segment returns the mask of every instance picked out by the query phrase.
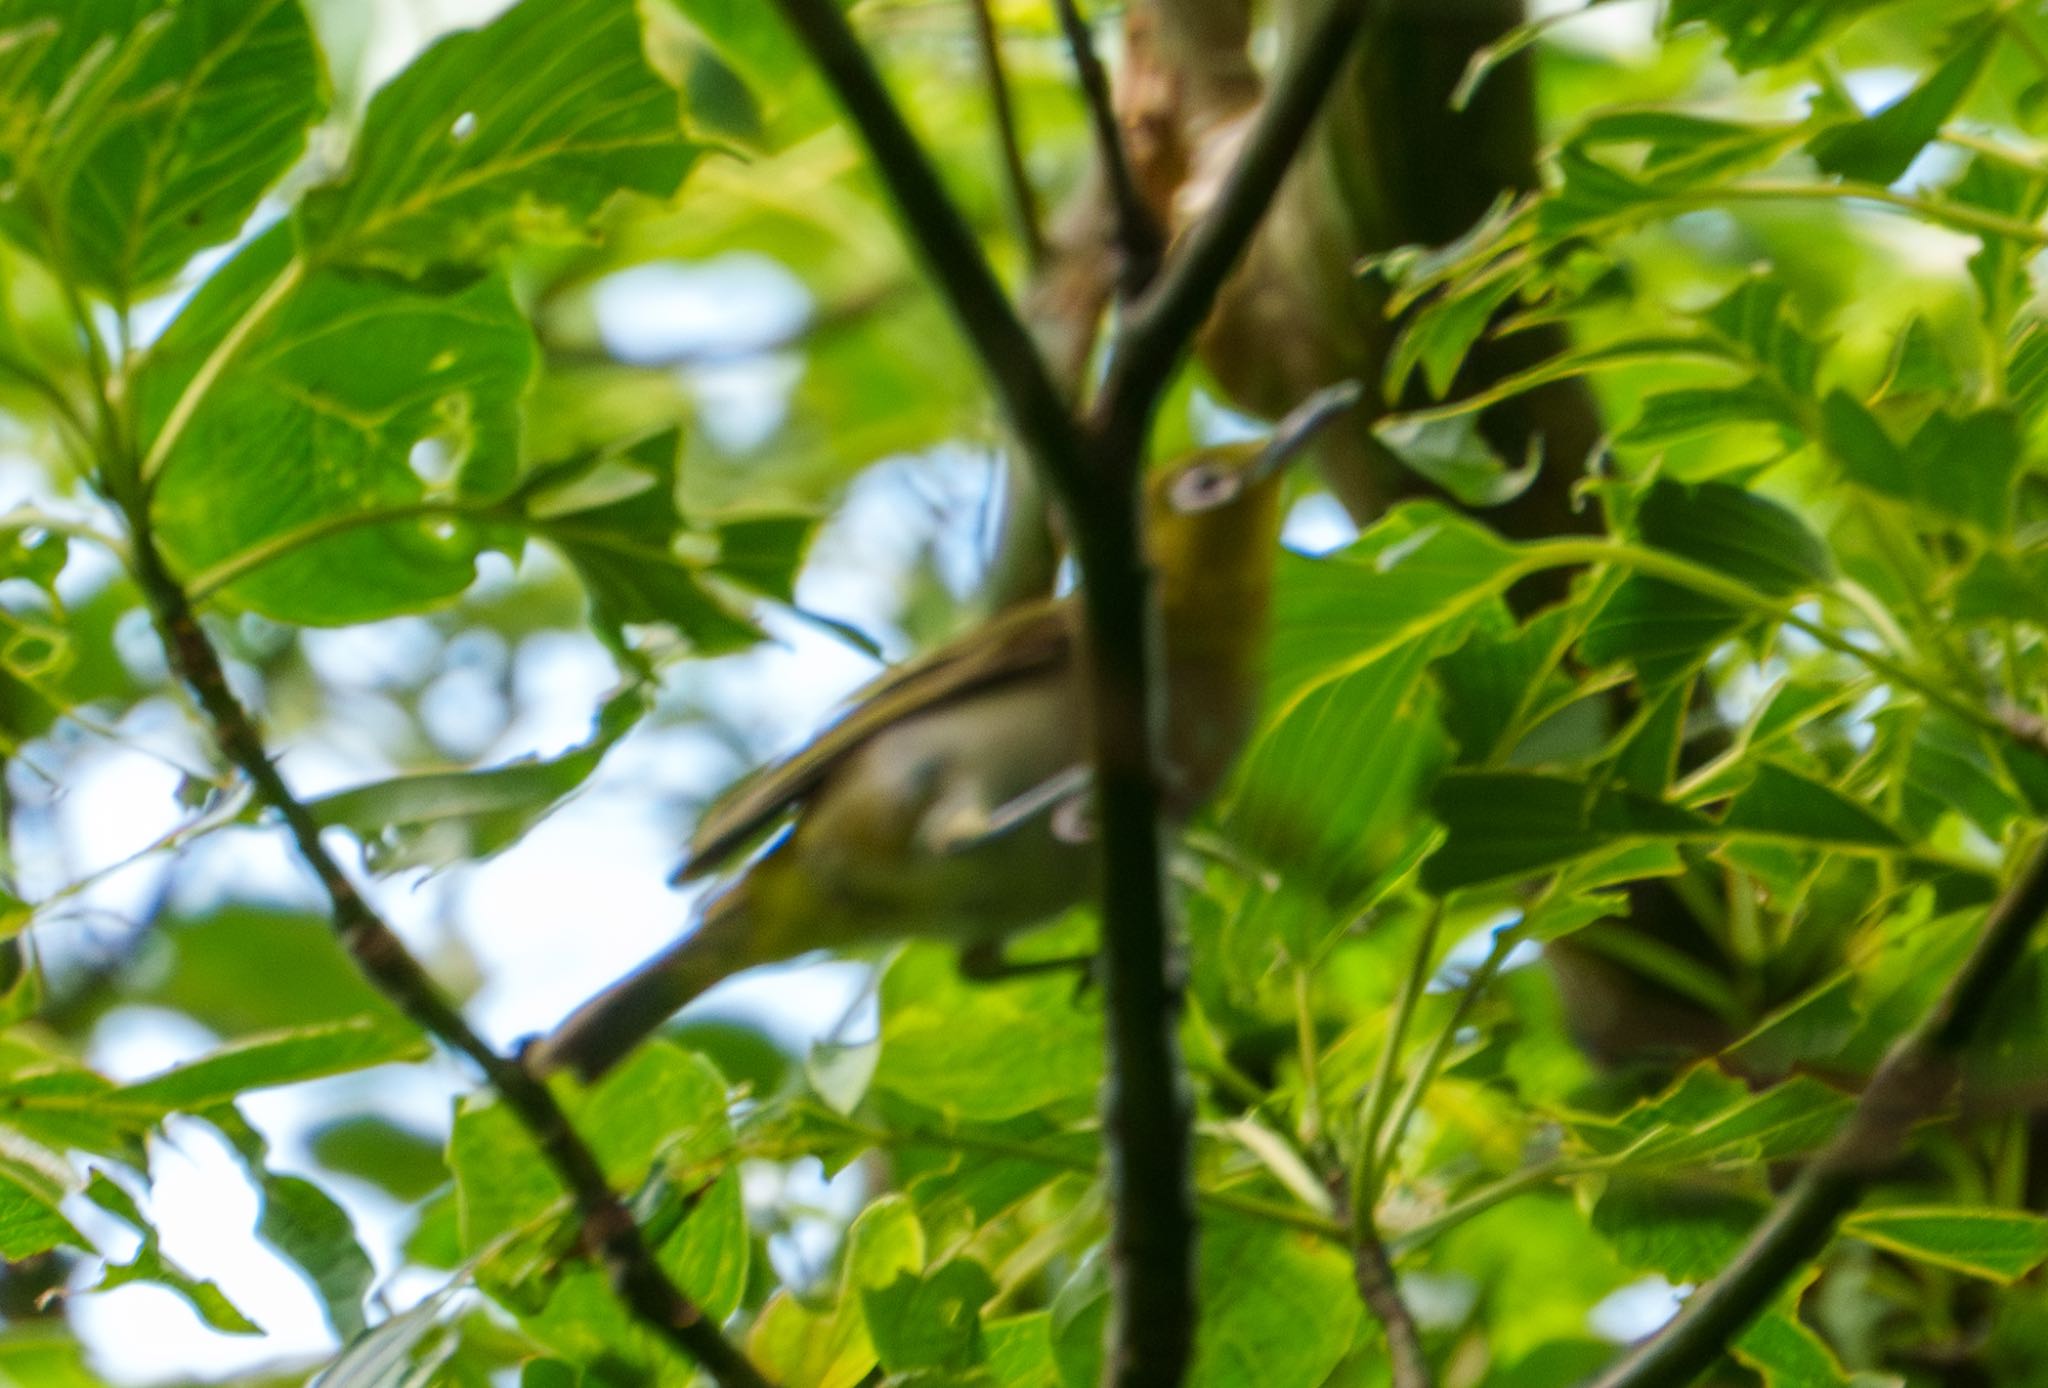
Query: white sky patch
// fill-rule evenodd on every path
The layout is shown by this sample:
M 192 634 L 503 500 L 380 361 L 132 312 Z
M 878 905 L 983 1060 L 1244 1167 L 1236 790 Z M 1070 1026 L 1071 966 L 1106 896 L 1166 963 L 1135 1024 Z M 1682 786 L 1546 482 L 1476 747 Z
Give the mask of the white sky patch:
M 1676 1314 L 1684 1298 L 1691 1290 L 1690 1285 L 1676 1286 L 1660 1276 L 1651 1276 L 1617 1289 L 1595 1305 L 1588 1314 L 1588 1326 L 1596 1334 L 1612 1342 L 1626 1344 L 1653 1333 Z
M 797 277 L 774 259 L 758 254 L 736 252 L 694 264 L 658 263 L 632 267 L 607 276 L 593 288 L 592 297 L 601 339 L 609 353 L 630 364 L 664 364 L 679 358 L 751 351 L 785 341 L 804 328 L 812 313 L 812 296 Z
M 1289 511 L 1282 532 L 1282 540 L 1286 547 L 1298 553 L 1314 556 L 1328 553 L 1355 542 L 1359 534 L 1358 527 L 1334 496 L 1323 491 L 1302 497 Z

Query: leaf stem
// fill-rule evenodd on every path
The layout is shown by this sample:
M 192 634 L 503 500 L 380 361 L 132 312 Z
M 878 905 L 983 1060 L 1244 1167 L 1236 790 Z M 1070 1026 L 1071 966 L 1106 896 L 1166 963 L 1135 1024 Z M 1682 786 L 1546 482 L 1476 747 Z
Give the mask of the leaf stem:
M 1393 1082 L 1397 1062 L 1417 1005 L 1433 965 L 1443 912 L 1440 902 L 1431 904 L 1412 953 L 1409 969 L 1398 992 L 1383 1045 L 1361 1107 L 1350 1179 L 1349 1200 L 1354 1245 L 1376 1237 L 1371 1226 L 1374 1207 L 1383 1183 L 1380 1139 L 1394 1095 Z
M 1385 1175 L 1392 1170 L 1402 1141 L 1423 1097 L 1441 1069 L 1444 1060 L 1470 1012 L 1521 937 L 1519 926 L 1505 926 L 1496 931 L 1490 951 L 1468 976 L 1451 1013 L 1411 1072 L 1385 1125 L 1374 1160 L 1378 1177 L 1373 1194 L 1375 1202 L 1384 1189 Z
M 294 258 L 251 303 L 221 337 L 186 384 L 157 431 L 139 465 L 137 479 L 146 490 L 153 483 L 202 401 L 245 343 L 298 286 L 305 275 L 304 261 Z
M 1091 1157 L 1055 1152 L 1028 1142 L 919 1129 L 887 1130 L 871 1127 L 834 1116 L 834 1120 L 846 1133 L 883 1150 L 918 1148 L 969 1153 L 1038 1164 L 1061 1171 L 1093 1177 L 1100 1173 L 1099 1163 Z M 1223 1190 L 1197 1188 L 1196 1199 L 1211 1208 L 1289 1227 L 1335 1242 L 1344 1242 L 1344 1226 L 1316 1211 Z

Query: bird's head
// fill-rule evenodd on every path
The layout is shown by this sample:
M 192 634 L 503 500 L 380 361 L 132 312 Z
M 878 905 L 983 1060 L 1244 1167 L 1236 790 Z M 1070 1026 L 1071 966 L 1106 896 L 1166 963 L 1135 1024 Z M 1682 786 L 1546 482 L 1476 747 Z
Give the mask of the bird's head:
M 1344 382 L 1317 392 L 1287 416 L 1268 439 L 1210 447 L 1155 473 L 1148 481 L 1148 551 L 1161 576 L 1169 605 L 1180 595 L 1199 601 L 1201 593 L 1244 586 L 1268 572 L 1281 527 L 1284 474 L 1322 427 L 1356 405 L 1361 393 L 1355 383 Z

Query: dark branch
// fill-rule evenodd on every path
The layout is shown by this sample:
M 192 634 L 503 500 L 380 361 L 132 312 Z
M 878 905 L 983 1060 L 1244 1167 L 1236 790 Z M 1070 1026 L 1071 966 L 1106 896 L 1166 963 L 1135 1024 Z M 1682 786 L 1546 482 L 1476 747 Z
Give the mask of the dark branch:
M 1356 1242 L 1353 1251 L 1354 1280 L 1365 1306 L 1382 1327 L 1387 1341 L 1392 1388 L 1433 1388 L 1434 1378 L 1414 1317 L 1401 1294 L 1386 1248 L 1369 1216 L 1361 1222 L 1368 1236 Z
M 1108 1049 L 1104 1131 L 1112 1209 L 1112 1306 L 1106 1381 L 1123 1388 L 1175 1388 L 1191 1360 L 1195 1321 L 1194 1214 L 1190 1180 L 1191 1101 L 1177 1045 L 1180 986 L 1171 958 L 1171 919 L 1161 815 L 1161 652 L 1151 580 L 1141 544 L 1140 482 L 1149 423 L 1171 371 L 1263 214 L 1374 0 L 1335 0 L 1274 92 L 1219 203 L 1142 309 L 1095 427 L 1082 430 L 975 241 L 833 0 L 776 0 L 865 141 L 915 245 L 992 378 L 1022 446 L 1065 508 L 1080 569 L 1088 635 L 1089 705 L 1102 867 L 1103 983 Z
M 1184 239 L 1161 276 L 1134 309 L 1118 346 L 1096 413 L 1112 434 L 1143 428 L 1165 384 L 1207 316 L 1224 281 L 1243 254 L 1366 25 L 1382 9 L 1384 0 L 1331 0 L 1293 46 L 1288 63 L 1272 87 L 1237 162 L 1211 209 Z
M 249 778 L 259 800 L 281 817 L 300 856 L 314 873 L 329 898 L 334 929 L 361 971 L 416 1024 L 475 1062 L 517 1117 L 571 1195 L 580 1225 L 580 1248 L 605 1269 L 621 1299 L 641 1321 L 726 1388 L 769 1388 L 764 1377 L 663 1271 L 627 1209 L 550 1091 L 518 1063 L 499 1054 L 476 1033 L 361 893 L 320 839 L 320 823 L 290 791 L 263 744 L 253 718 L 228 685 L 219 656 L 156 547 L 145 512 L 132 512 L 135 571 L 176 675 L 190 688 L 223 754 Z
M 1159 768 L 1162 764 L 1161 653 L 1151 576 L 1140 547 L 1139 488 L 1142 438 L 1091 454 L 1092 471 L 1101 479 L 1089 506 L 1073 515 L 1087 623 L 1092 745 L 1102 871 L 1102 944 L 1100 964 L 1108 1048 L 1103 1125 L 1113 1215 L 1110 1254 L 1112 1304 L 1106 1382 L 1120 1388 L 1175 1388 L 1191 1360 L 1197 1303 L 1194 1281 L 1196 1227 L 1191 1178 L 1192 1102 L 1177 1041 L 1182 986 L 1173 957 Z
M 1029 264 L 1035 269 L 1043 263 L 1047 253 L 1036 196 L 1029 180 L 1000 41 L 991 10 L 991 0 L 969 0 L 1003 162 L 1012 216 Z
M 1916 1027 L 1896 1043 L 1870 1081 L 1844 1129 L 1783 1196 L 1731 1265 L 1692 1295 L 1675 1318 L 1596 1381 L 1594 1388 L 1681 1388 L 1718 1361 L 1726 1347 L 1829 1242 L 1841 1218 L 1858 1203 L 1870 1182 L 1900 1158 L 1913 1124 L 1943 1107 L 1956 1085 L 1956 1062 L 1986 1020 L 1994 991 L 2011 975 L 2048 908 L 2048 847 L 2032 854 L 2015 885 L 1993 906 L 1977 944 L 1940 999 Z
M 1121 261 L 1117 275 L 1123 296 L 1133 298 L 1147 287 L 1156 275 L 1165 244 L 1164 232 L 1148 208 L 1131 167 L 1105 69 L 1096 52 L 1090 27 L 1078 10 L 1076 0 L 1057 0 L 1056 8 L 1089 110 L 1099 160 L 1116 216 L 1116 239 Z
M 991 379 L 1016 434 L 1069 509 L 1085 494 L 1080 441 L 1067 405 L 976 240 L 834 0 L 774 0 L 777 7 L 834 90 L 876 164 L 907 232 Z

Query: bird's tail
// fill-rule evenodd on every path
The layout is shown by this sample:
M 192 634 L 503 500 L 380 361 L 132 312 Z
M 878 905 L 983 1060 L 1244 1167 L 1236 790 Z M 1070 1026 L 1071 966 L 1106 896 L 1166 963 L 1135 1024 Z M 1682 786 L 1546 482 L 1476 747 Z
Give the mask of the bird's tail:
M 697 929 L 588 1001 L 526 1053 L 527 1063 L 543 1075 L 567 1068 L 587 1083 L 595 1080 L 666 1023 L 674 1013 L 720 980 L 763 960 L 748 921 L 747 884 L 743 879 L 708 903 Z

